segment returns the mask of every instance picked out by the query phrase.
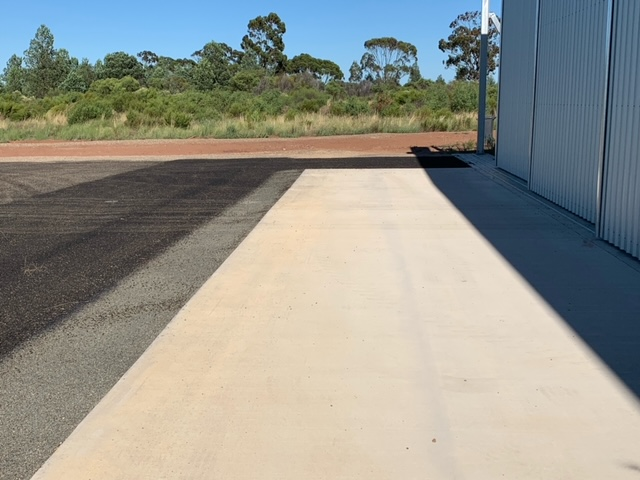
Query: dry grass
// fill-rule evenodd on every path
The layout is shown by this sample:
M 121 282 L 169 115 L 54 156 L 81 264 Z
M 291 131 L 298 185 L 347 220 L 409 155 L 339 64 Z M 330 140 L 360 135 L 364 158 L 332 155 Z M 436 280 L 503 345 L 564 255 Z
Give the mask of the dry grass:
M 114 114 L 112 118 L 92 121 L 81 124 L 69 125 L 64 114 L 49 114 L 43 118 L 14 122 L 0 118 L 0 141 L 57 139 L 66 140 L 166 139 L 197 138 L 257 138 L 280 137 L 321 136 L 379 133 L 413 133 L 425 131 L 464 131 L 474 129 L 476 124 L 475 115 L 467 113 L 455 114 L 448 113 L 397 117 L 382 117 L 376 114 L 353 117 L 349 116 L 332 116 L 320 113 L 311 113 L 294 115 L 284 115 L 257 120 L 243 117 L 194 122 L 186 129 L 169 126 L 142 126 L 134 128 L 126 124 L 127 114 Z

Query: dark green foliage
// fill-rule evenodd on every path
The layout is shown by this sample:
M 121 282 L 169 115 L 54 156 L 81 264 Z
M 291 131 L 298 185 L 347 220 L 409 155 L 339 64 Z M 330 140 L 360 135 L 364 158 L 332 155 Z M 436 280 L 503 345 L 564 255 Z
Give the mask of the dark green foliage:
M 15 99 L 10 96 L 3 95 L 3 97 L 0 101 L 0 115 L 5 118 L 14 121 L 21 121 L 30 118 L 32 115 L 28 104 Z
M 173 127 L 185 129 L 189 127 L 193 118 L 189 115 L 181 111 L 169 110 L 164 117 L 166 124 Z
M 272 73 L 281 73 L 285 72 L 287 59 L 284 53 L 285 45 L 283 40 L 283 36 L 286 31 L 286 27 L 284 23 L 277 14 L 272 12 L 265 16 L 259 16 L 255 18 L 248 23 L 248 33 L 243 37 L 241 45 L 243 50 L 249 55 L 254 55 L 258 63 L 262 68 Z
M 68 117 L 68 121 L 69 125 L 82 123 L 90 120 L 111 118 L 113 111 L 112 105 L 108 101 L 101 99 L 94 99 L 90 97 L 77 103 L 69 110 Z
M 351 116 L 356 117 L 362 115 L 366 115 L 371 113 L 371 108 L 368 101 L 355 97 L 351 97 L 346 100 L 332 103 L 330 108 L 330 112 L 332 115 L 343 116 Z
M 460 81 L 456 81 L 449 84 L 450 94 L 450 108 L 452 112 L 468 112 L 477 110 L 479 89 L 478 84 L 474 82 Z
M 339 99 L 344 99 L 347 95 L 346 90 L 342 82 L 336 81 L 332 81 L 327 84 L 325 90 L 334 100 Z
M 355 83 L 360 82 L 363 80 L 363 74 L 362 67 L 358 63 L 354 61 L 350 67 L 349 72 L 350 73 L 349 82 Z
M 72 59 L 66 50 L 55 50 L 54 45 L 54 38 L 51 32 L 44 24 L 38 28 L 35 37 L 31 40 L 29 48 L 24 53 L 24 76 L 23 93 L 40 98 L 55 91 L 67 77 L 69 73 L 77 64 L 77 59 Z
M 303 88 L 292 91 L 291 97 L 291 108 L 297 111 L 304 112 L 317 112 L 326 105 L 329 97 L 328 95 L 310 88 Z
M 152 52 L 148 51 L 144 51 L 137 54 L 143 64 L 144 78 L 143 84 L 146 86 L 175 93 L 183 92 L 192 88 L 193 78 L 193 72 L 196 66 L 196 62 L 191 59 L 175 59 L 164 56 L 159 56 Z
M 100 79 L 121 79 L 128 76 L 140 81 L 145 78 L 142 64 L 132 55 L 122 52 L 114 52 L 106 55 L 102 64 L 96 73 Z
M 223 87 L 228 85 L 231 78 L 236 74 L 239 69 L 238 63 L 242 55 L 242 53 L 233 49 L 225 43 L 209 42 L 202 49 L 197 51 L 192 55 L 199 59 L 192 72 L 192 77 L 193 85 L 198 89 L 202 91 L 211 90 L 218 87 Z
M 20 57 L 14 54 L 8 61 L 6 66 L 2 75 L 2 80 L 5 87 L 5 91 L 9 93 L 18 92 L 23 93 L 25 88 L 26 78 L 26 73 L 23 67 L 23 59 Z
M 361 78 L 376 82 L 390 83 L 399 85 L 402 79 L 408 76 L 419 77 L 419 71 L 417 65 L 417 48 L 410 43 L 398 40 L 392 37 L 384 37 L 367 40 L 364 44 L 366 51 L 360 62 L 360 71 L 352 65 L 351 70 L 351 81 L 356 81 Z
M 449 25 L 453 33 L 446 39 L 440 39 L 439 48 L 442 52 L 448 53 L 448 59 L 444 62 L 447 67 L 452 67 L 456 69 L 456 80 L 479 81 L 481 28 L 480 26 L 481 16 L 479 11 L 471 11 L 460 15 Z M 499 34 L 492 24 L 489 33 L 489 51 L 488 72 L 492 73 L 497 69 L 499 52 L 498 38 Z
M 308 54 L 304 53 L 292 58 L 287 65 L 287 71 L 294 74 L 305 73 L 311 74 L 314 78 L 321 81 L 325 84 L 331 81 L 341 80 L 345 77 L 339 66 L 332 61 L 315 58 Z
M 252 92 L 257 88 L 265 74 L 260 70 L 242 70 L 237 73 L 230 79 L 229 84 L 232 89 L 237 91 Z

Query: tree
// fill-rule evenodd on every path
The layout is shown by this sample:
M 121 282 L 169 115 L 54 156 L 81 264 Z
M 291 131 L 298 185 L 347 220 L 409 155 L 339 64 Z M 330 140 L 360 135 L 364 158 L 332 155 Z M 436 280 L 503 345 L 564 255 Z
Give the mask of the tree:
M 173 93 L 182 92 L 190 88 L 193 75 L 193 71 L 196 66 L 196 62 L 191 59 L 174 59 L 170 57 L 162 56 L 150 51 L 146 50 L 136 54 L 142 64 L 145 80 L 147 86 L 163 90 L 167 90 Z
M 201 49 L 197 51 L 192 55 L 198 59 L 197 64 L 193 72 L 193 77 L 194 85 L 200 90 L 206 91 L 218 87 L 228 85 L 230 80 L 239 69 L 238 64 L 242 56 L 242 52 L 237 51 L 226 44 L 212 41 L 208 43 Z
M 421 79 L 422 81 L 422 76 L 419 67 L 416 62 L 411 68 L 411 70 L 409 76 L 409 83 L 418 83 Z
M 74 61 L 75 65 L 68 74 L 64 81 L 59 86 L 60 90 L 64 92 L 86 92 L 96 78 L 95 71 L 88 59 L 84 58 L 81 62 Z
M 144 68 L 152 68 L 156 66 L 159 60 L 159 56 L 153 52 L 145 50 L 145 51 L 140 52 L 136 55 L 140 60 Z
M 403 78 L 410 75 L 412 71 L 417 65 L 417 48 L 410 43 L 398 40 L 392 37 L 384 37 L 367 40 L 364 44 L 366 51 L 360 62 L 360 66 L 364 78 L 376 82 L 390 82 L 395 84 L 399 84 Z
M 143 80 L 144 76 L 144 72 L 142 64 L 137 60 L 135 56 L 120 51 L 120 52 L 109 53 L 105 57 L 97 72 L 99 79 L 105 79 L 110 78 L 119 79 L 130 76 L 139 81 Z
M 3 82 L 5 91 L 12 93 L 17 91 L 23 93 L 25 86 L 25 71 L 22 64 L 23 62 L 22 58 L 14 54 L 8 61 L 2 75 L 2 82 Z
M 339 66 L 335 63 L 329 60 L 318 59 L 308 54 L 304 53 L 294 57 L 288 61 L 287 70 L 290 73 L 306 73 L 310 74 L 316 79 L 321 81 L 325 84 L 331 81 L 341 80 L 345 77 Z
M 448 38 L 439 40 L 439 49 L 443 52 L 448 54 L 448 58 L 443 62 L 447 68 L 452 67 L 456 69 L 456 80 L 478 81 L 480 68 L 481 20 L 481 14 L 476 10 L 459 15 L 450 25 L 452 32 Z M 488 72 L 492 73 L 497 69 L 499 53 L 498 38 L 499 33 L 492 24 L 489 32 L 488 65 Z
M 242 49 L 246 52 L 251 52 L 256 55 L 260 66 L 271 73 L 284 73 L 287 59 L 284 53 L 285 43 L 284 45 L 283 36 L 286 31 L 286 27 L 284 23 L 277 14 L 272 12 L 265 16 L 259 16 L 252 20 L 248 24 L 248 34 L 243 37 L 241 45 Z
M 351 64 L 349 71 L 350 75 L 349 80 L 349 82 L 353 83 L 357 83 L 362 81 L 363 77 L 363 74 L 362 69 L 359 63 L 355 61 Z
M 59 51 L 54 48 L 54 38 L 52 33 L 45 25 L 41 25 L 38 29 L 34 38 L 31 40 L 29 48 L 24 52 L 25 78 L 25 93 L 39 97 L 43 97 L 57 88 L 67 76 L 73 65 L 68 52 L 63 49 Z

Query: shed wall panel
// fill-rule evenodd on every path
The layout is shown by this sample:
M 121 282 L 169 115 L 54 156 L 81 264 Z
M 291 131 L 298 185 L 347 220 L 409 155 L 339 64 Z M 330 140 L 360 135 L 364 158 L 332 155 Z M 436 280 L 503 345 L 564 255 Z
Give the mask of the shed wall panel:
M 589 221 L 595 222 L 597 213 L 597 187 L 605 109 L 605 95 L 608 66 L 608 0 L 540 0 L 537 59 L 535 111 L 530 189 Z
M 609 106 L 603 187 L 603 205 L 600 235 L 605 239 L 636 257 L 640 258 L 640 85 L 637 80 L 640 69 L 640 3 L 636 0 L 616 0 L 614 9 Z
M 498 140 L 496 156 L 497 166 L 525 180 L 529 178 L 534 89 L 537 0 L 504 1 L 503 5 L 503 15 L 501 41 L 500 78 L 500 98 L 498 118 Z

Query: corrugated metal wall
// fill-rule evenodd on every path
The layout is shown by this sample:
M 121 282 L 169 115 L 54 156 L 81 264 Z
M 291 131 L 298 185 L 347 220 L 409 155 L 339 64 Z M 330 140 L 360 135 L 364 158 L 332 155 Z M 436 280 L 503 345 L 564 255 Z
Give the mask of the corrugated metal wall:
M 529 185 L 532 190 L 591 222 L 595 222 L 597 210 L 597 186 L 599 166 L 601 155 L 606 83 L 608 66 L 608 40 L 607 36 L 608 0 L 539 0 L 538 48 L 532 165 Z
M 497 166 L 525 180 L 529 179 L 531 138 L 533 115 L 536 31 L 537 23 L 537 0 L 522 0 L 518 2 L 503 2 L 500 69 L 500 98 L 498 118 L 498 139 L 496 156 Z
M 640 259 L 640 85 L 638 76 L 640 72 L 640 2 L 636 0 L 616 0 L 614 13 L 609 104 L 603 190 L 603 204 L 600 236 Z

